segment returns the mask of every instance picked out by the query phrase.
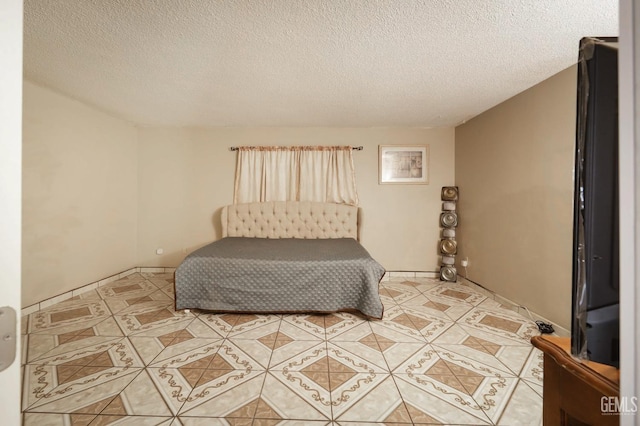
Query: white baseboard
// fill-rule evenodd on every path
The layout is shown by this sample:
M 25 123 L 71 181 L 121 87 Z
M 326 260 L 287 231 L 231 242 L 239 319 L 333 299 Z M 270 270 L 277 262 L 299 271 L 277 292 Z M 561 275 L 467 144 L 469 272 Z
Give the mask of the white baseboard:
M 438 278 L 440 273 L 433 271 L 387 271 L 383 277 L 381 281 L 389 281 L 393 279 L 420 278 Z

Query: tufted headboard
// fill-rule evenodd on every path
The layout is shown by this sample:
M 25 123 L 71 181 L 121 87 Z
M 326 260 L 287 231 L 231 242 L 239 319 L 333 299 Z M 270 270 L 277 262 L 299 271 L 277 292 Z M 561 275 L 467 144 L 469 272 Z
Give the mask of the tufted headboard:
M 286 238 L 324 239 L 329 238 L 350 238 L 359 239 L 358 228 L 358 207 L 342 204 L 301 201 L 275 201 L 269 202 L 238 204 L 230 205 L 223 208 L 222 213 L 222 237 Z

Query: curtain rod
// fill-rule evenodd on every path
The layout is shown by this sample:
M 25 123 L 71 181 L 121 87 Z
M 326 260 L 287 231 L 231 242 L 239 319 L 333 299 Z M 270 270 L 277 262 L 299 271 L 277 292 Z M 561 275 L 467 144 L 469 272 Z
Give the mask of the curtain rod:
M 364 149 L 363 146 L 356 146 L 352 147 L 353 150 L 357 150 L 360 151 Z M 231 151 L 237 151 L 240 149 L 237 147 L 233 147 L 233 146 L 228 149 Z

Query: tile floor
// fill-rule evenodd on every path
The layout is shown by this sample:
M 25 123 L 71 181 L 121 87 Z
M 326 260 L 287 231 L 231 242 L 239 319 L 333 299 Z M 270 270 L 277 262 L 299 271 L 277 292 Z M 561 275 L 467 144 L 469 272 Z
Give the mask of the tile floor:
M 152 425 L 339 425 L 346 426 L 384 424 L 397 425 L 423 424 L 508 425 L 541 425 L 542 355 L 528 343 L 531 336 L 539 334 L 534 323 L 486 296 L 475 286 L 423 278 L 383 280 L 380 291 L 386 311 L 383 320 L 367 321 L 355 315 L 343 313 L 324 315 L 239 315 L 173 310 L 173 273 L 136 273 L 24 317 L 23 322 L 23 408 L 25 425 L 96 425 L 119 424 Z

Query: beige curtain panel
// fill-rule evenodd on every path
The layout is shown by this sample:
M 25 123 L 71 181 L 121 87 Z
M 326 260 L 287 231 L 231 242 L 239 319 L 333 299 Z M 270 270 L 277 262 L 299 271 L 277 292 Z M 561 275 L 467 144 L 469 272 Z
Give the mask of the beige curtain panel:
M 351 146 L 314 146 L 268 147 L 261 146 L 257 147 L 238 147 L 234 194 L 234 203 L 242 203 L 272 201 L 308 201 L 329 202 L 353 205 L 358 205 L 352 151 Z

